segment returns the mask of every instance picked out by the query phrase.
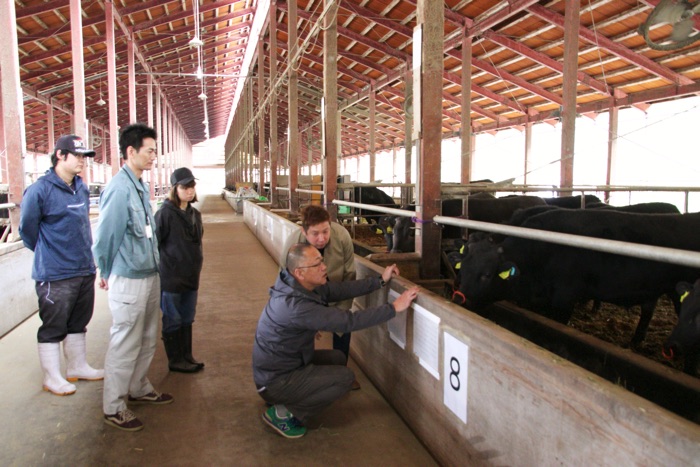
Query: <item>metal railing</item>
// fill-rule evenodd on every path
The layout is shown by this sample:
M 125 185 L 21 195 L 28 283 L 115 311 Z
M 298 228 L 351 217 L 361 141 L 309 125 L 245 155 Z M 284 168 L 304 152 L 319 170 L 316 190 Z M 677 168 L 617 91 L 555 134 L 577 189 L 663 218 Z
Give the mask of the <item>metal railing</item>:
M 555 232 L 519 227 L 441 216 L 434 216 L 433 221 L 437 223 L 492 232 L 524 238 L 549 242 L 563 245 L 628 256 L 642 259 L 667 262 L 696 268 L 700 268 L 700 252 L 692 251 L 605 239 Z
M 700 269 L 700 252 L 605 239 L 555 232 L 496 224 L 486 222 L 442 216 L 435 216 L 432 220 L 436 223 L 491 232 L 554 243 L 568 246 L 588 249 L 608 253 L 617 254 L 649 260 L 666 262 Z M 412 211 L 337 200 L 333 200 L 333 204 L 358 208 L 405 217 L 414 217 L 417 213 Z

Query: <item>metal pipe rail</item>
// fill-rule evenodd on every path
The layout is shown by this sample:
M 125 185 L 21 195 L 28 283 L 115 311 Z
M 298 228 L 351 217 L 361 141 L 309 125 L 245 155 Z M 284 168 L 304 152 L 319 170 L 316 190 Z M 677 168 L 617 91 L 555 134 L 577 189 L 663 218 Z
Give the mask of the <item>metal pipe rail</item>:
M 0 209 L 12 209 L 17 207 L 18 206 L 14 203 L 2 203 L 4 204 L 0 204 Z
M 391 208 L 384 207 L 375 205 L 358 203 L 339 200 L 333 200 L 332 203 L 338 205 L 345 206 L 354 207 L 366 210 L 382 212 L 382 213 L 391 214 L 404 217 L 413 217 L 416 213 L 413 211 Z
M 608 253 L 619 254 L 649 260 L 667 262 L 696 268 L 700 268 L 700 252 L 683 250 L 671 248 L 589 237 L 563 233 L 524 228 L 442 216 L 435 216 L 432 221 L 442 224 L 488 231 L 530 239 L 550 242 L 568 246 L 584 248 Z
M 302 189 L 296 188 L 298 189 L 294 190 L 295 192 L 300 193 L 304 193 L 315 194 L 324 195 L 324 192 L 321 190 L 316 190 Z

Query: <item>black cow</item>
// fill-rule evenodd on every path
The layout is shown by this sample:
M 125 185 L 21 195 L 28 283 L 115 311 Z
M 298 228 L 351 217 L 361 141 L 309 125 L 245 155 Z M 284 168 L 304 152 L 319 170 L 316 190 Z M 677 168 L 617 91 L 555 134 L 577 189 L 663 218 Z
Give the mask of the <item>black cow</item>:
M 672 293 L 677 282 L 700 276 L 700 271 L 688 267 L 581 249 L 509 236 L 499 244 L 488 240 L 469 243 L 460 265 L 460 291 L 467 299 L 466 306 L 477 308 L 501 299 L 512 299 L 517 303 L 563 323 L 568 323 L 576 303 L 593 299 L 627 307 L 642 305 L 642 314 L 631 345 L 642 342 L 659 296 Z M 700 227 L 700 214 L 640 214 L 603 210 L 581 210 L 555 209 L 532 216 L 522 222 L 521 227 L 688 250 L 700 251 L 700 238 L 696 233 Z
M 603 203 L 598 204 L 594 203 L 587 205 L 587 209 L 608 209 L 623 212 L 646 214 L 680 214 L 680 212 L 676 206 L 670 203 L 660 202 L 648 202 L 646 203 L 640 203 L 623 206 L 614 206 Z
M 596 195 L 584 195 L 584 204 L 582 207 L 582 199 L 580 195 L 577 196 L 563 196 L 559 197 L 543 198 L 546 204 L 559 207 L 573 209 L 578 209 L 584 207 L 588 208 L 591 203 L 603 203 Z
M 676 290 L 680 296 L 681 308 L 678 322 L 663 346 L 663 354 L 667 359 L 672 359 L 682 355 L 685 356 L 684 367 L 684 372 L 695 375 L 700 359 L 700 278 L 692 285 L 687 282 L 681 282 L 677 284 Z
M 533 206 L 544 205 L 544 201 L 540 197 L 526 196 L 515 196 L 502 198 L 478 197 L 468 197 L 467 213 L 463 213 L 463 201 L 459 199 L 443 200 L 442 205 L 442 216 L 459 217 L 463 216 L 472 220 L 495 223 L 507 221 L 516 210 Z M 401 218 L 396 220 L 396 224 L 394 227 L 393 252 L 415 252 L 415 241 L 412 235 L 413 223 L 409 218 Z M 462 238 L 462 228 L 453 226 L 445 226 L 442 236 L 443 238 L 454 239 Z
M 398 208 L 398 205 L 394 202 L 393 198 L 383 191 L 376 187 L 367 186 L 363 187 L 355 185 L 353 201 L 357 203 L 366 204 L 392 208 Z M 381 216 L 382 213 L 370 211 L 364 211 L 363 216 L 374 222 Z M 359 214 L 360 210 L 356 208 L 355 213 Z

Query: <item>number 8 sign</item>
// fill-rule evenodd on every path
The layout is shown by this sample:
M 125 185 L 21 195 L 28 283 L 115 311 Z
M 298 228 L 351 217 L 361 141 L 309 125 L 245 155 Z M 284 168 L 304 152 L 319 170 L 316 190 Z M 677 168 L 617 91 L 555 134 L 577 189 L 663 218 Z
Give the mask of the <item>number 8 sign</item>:
M 468 366 L 468 354 L 469 350 L 468 346 L 451 335 L 445 332 L 443 341 L 444 343 L 444 353 L 443 380 L 444 404 L 461 419 L 463 423 L 467 423 L 467 398 Z

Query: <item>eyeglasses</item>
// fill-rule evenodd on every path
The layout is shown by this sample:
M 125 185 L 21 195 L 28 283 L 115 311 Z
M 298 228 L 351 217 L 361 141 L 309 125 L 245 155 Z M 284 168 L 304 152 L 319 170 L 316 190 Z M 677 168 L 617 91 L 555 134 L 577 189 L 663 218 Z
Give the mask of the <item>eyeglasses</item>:
M 298 266 L 296 267 L 300 269 L 307 268 L 313 268 L 318 267 L 325 262 L 322 260 L 317 263 L 312 265 L 304 266 Z

